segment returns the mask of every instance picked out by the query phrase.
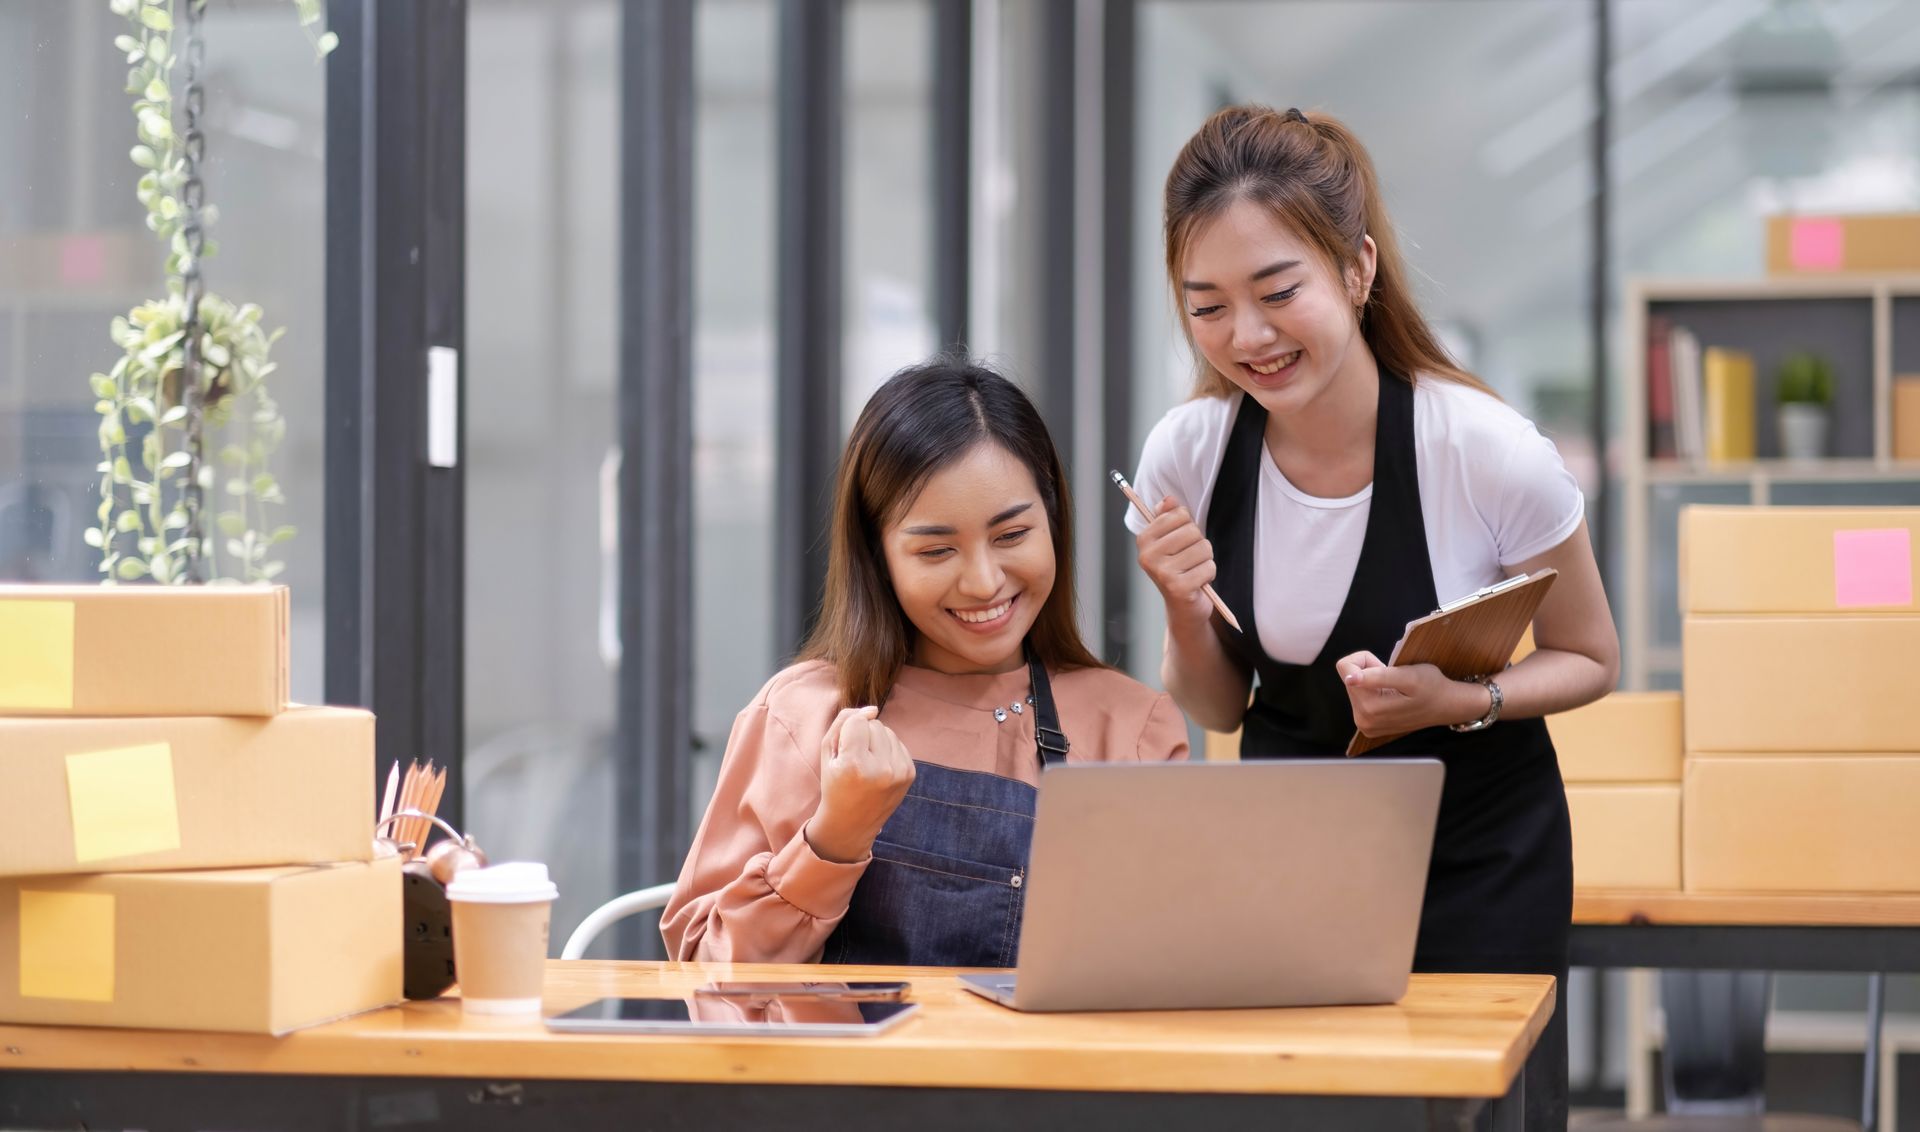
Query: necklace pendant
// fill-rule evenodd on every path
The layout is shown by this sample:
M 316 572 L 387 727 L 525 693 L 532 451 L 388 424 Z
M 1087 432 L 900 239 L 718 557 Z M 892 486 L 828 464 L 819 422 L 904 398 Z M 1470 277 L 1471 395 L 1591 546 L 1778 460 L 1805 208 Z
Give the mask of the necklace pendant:
M 1016 702 L 1011 705 L 1011 710 L 1016 714 L 1023 714 L 1024 706 L 1021 702 Z
M 1007 709 L 995 707 L 994 712 L 996 722 L 1004 722 L 1007 717 Z

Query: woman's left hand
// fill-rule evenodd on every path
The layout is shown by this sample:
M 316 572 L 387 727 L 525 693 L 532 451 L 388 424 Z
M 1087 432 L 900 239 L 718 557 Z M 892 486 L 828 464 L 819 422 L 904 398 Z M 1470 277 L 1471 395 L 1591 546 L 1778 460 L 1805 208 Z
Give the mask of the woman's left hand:
M 1491 695 L 1482 685 L 1450 679 L 1430 663 L 1391 668 L 1370 652 L 1360 651 L 1336 661 L 1336 669 L 1347 689 L 1357 730 L 1370 737 L 1397 735 L 1435 726 L 1469 722 L 1485 715 L 1490 705 Z

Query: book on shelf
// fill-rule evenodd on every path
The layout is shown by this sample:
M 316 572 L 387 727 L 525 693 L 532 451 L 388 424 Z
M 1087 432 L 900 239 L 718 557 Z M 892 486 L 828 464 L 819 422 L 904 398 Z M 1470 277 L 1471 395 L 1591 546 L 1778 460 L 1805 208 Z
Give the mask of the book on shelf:
M 1704 352 L 1702 366 L 1704 392 L 1706 457 L 1709 462 L 1720 463 L 1751 461 L 1756 457 L 1755 367 L 1752 356 L 1742 351 L 1710 346 Z
M 1654 315 L 1648 320 L 1647 371 L 1648 418 L 1649 423 L 1648 452 L 1653 459 L 1674 459 L 1677 455 L 1671 356 L 1671 340 L 1673 328 L 1669 320 Z
M 1705 456 L 1702 396 L 1702 352 L 1698 337 L 1685 326 L 1673 326 L 1668 337 L 1668 365 L 1674 416 L 1674 455 L 1683 460 L 1697 462 Z

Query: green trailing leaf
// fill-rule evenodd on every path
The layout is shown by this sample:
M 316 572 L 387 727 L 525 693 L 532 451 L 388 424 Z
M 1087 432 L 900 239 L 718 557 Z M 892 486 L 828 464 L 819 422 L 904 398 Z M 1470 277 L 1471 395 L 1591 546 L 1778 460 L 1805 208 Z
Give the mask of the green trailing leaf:
M 137 173 L 135 193 L 165 253 L 163 295 L 110 320 L 109 336 L 119 354 L 106 373 L 89 374 L 101 442 L 99 524 L 83 537 L 101 554 L 101 572 L 108 583 L 146 577 L 162 582 L 257 580 L 266 574 L 266 550 L 294 537 L 273 509 L 286 501 L 272 468 L 273 455 L 286 436 L 286 422 L 263 381 L 275 370 L 269 352 L 283 331 L 262 329 L 262 309 L 254 303 L 232 303 L 211 292 L 202 294 L 197 314 L 200 353 L 198 430 L 228 470 L 221 476 L 212 459 L 199 464 L 197 480 L 181 473 L 194 465 L 178 434 L 196 426 L 185 381 L 185 270 L 203 269 L 219 243 L 204 231 L 218 220 L 218 207 L 203 202 L 198 216 L 204 235 L 198 258 L 189 252 L 185 238 L 188 156 L 176 131 L 175 52 L 168 39 L 179 0 L 110 0 L 110 7 L 133 26 L 114 37 L 113 47 L 128 61 L 127 85 L 137 140 L 127 153 Z M 228 562 L 212 555 L 213 545 L 187 536 L 186 492 L 196 486 L 205 493 L 224 488 L 232 502 L 214 521 L 222 535 L 242 548 Z M 325 30 L 323 0 L 294 0 L 302 29 L 322 56 L 339 42 Z M 128 428 L 151 425 L 136 445 L 129 442 Z M 183 0 L 202 13 L 206 0 Z M 202 553 L 209 556 L 196 571 L 192 565 Z M 174 440 L 162 441 L 164 429 L 174 430 Z

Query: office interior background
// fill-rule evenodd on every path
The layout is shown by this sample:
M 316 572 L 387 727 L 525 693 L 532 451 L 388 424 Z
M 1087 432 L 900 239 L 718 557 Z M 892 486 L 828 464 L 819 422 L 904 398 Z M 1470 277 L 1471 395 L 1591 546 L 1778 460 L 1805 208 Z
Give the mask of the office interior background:
M 1159 256 L 1159 187 L 1177 148 L 1213 108 L 1244 99 L 1341 115 L 1371 148 L 1428 312 L 1460 358 L 1550 434 L 1585 489 L 1616 610 L 1623 564 L 1621 287 L 1632 276 L 1761 276 L 1767 213 L 1920 209 L 1920 4 L 1896 0 L 331 0 L 340 47 L 321 62 L 283 0 L 213 0 L 206 12 L 207 197 L 220 208 L 209 287 L 259 304 L 285 335 L 276 348 L 292 596 L 295 699 L 370 704 L 380 713 L 382 760 L 431 756 L 456 768 L 458 816 L 498 857 L 549 861 L 561 887 L 556 935 L 618 891 L 671 879 L 711 788 L 733 715 L 794 650 L 821 578 L 820 532 L 833 455 L 866 394 L 896 368 L 960 341 L 1033 391 L 1069 458 L 1080 515 L 1078 581 L 1087 636 L 1113 662 L 1157 683 L 1160 603 L 1138 568 L 1105 470 L 1131 470 L 1143 436 L 1191 379 Z M 110 318 L 160 291 L 160 255 L 134 196 L 133 121 L 108 0 L 0 2 L 0 580 L 93 580 L 97 444 L 88 375 L 111 364 Z M 1619 1093 L 1627 1050 L 1621 981 L 1580 971 L 1573 982 L 1573 1080 L 1592 1097 Z M 433 345 L 458 350 L 457 461 L 428 466 L 423 355 Z M 1783 1056 L 1771 1088 L 1847 1113 L 1859 1070 L 1840 1053 Z M 1777 982 L 1780 1017 L 1859 1010 L 1861 978 L 1796 976 Z M 1920 504 L 1920 485 L 1832 481 L 1810 501 Z M 1920 1013 L 1920 985 L 1893 979 L 1893 1015 Z M 639 955 L 653 942 L 643 926 L 602 944 Z M 1906 1059 L 1896 1084 L 1920 1098 L 1920 1059 Z M 1719 499 L 1711 486 L 1670 494 L 1660 507 Z

